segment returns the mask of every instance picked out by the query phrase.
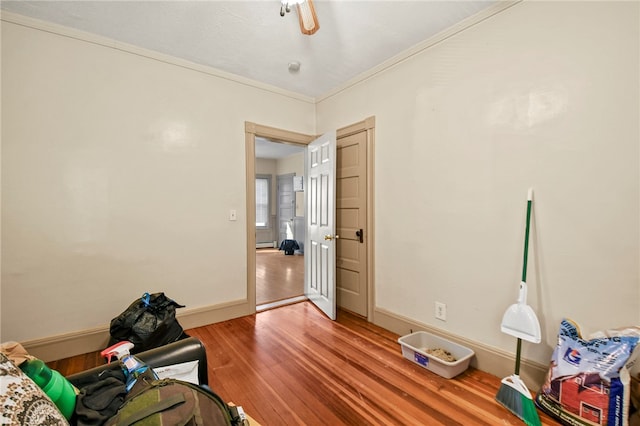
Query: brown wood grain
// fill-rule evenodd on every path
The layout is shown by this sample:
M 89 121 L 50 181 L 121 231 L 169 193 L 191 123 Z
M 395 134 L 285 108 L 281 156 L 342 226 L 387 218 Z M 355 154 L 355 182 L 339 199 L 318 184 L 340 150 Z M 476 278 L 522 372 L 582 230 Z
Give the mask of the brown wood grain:
M 371 324 L 359 317 L 344 311 L 338 311 L 338 319 L 334 322 L 327 319 L 308 301 L 228 321 L 188 330 L 188 334 L 203 340 L 207 349 L 210 386 L 225 399 L 243 406 L 244 410 L 264 426 L 278 425 L 520 425 L 524 423 L 494 400 L 501 383 L 499 378 L 472 368 L 452 379 L 445 379 L 405 359 L 397 342 L 398 335 Z M 94 353 L 49 363 L 65 375 L 90 367 L 97 360 Z M 543 426 L 560 424 L 540 412 Z
M 283 251 L 276 249 L 256 249 L 256 304 L 259 305 L 304 295 L 304 256 L 298 254 L 292 255 L 285 255 Z

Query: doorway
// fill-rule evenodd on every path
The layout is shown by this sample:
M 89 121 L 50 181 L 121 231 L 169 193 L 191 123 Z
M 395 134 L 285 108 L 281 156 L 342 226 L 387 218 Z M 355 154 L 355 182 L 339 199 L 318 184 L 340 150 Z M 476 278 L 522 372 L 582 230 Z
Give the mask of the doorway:
M 302 188 L 296 192 L 293 179 L 301 179 L 304 171 L 304 147 L 256 136 L 255 141 L 256 216 L 255 278 L 256 288 L 256 307 L 258 311 L 289 303 L 304 296 L 304 208 Z
M 337 233 L 342 235 L 338 241 L 336 262 L 337 266 L 337 276 L 338 306 L 354 312 L 359 311 L 360 315 L 372 321 L 374 312 L 374 254 L 375 244 L 374 207 L 374 153 L 375 117 L 370 117 L 362 121 L 337 130 L 338 148 L 338 171 L 338 182 L 343 179 L 342 185 L 337 182 Z M 247 122 L 245 122 L 245 134 L 247 185 L 246 199 L 247 235 L 247 304 L 256 312 L 256 282 L 255 183 L 254 178 L 255 140 L 260 137 L 304 147 L 316 137 Z M 359 196 L 361 204 L 354 206 L 351 199 L 353 194 Z M 359 164 L 365 166 L 357 168 L 352 167 L 356 158 Z M 351 153 L 358 151 L 358 157 L 350 157 Z M 357 216 L 359 220 L 345 220 Z M 361 148 L 353 149 L 355 144 Z M 355 296 L 359 301 L 352 300 Z

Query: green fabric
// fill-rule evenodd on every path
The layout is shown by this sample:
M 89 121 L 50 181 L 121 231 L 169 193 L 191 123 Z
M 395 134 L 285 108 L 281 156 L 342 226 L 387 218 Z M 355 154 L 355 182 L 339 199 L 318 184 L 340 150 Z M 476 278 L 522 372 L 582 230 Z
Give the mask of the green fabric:
M 167 399 L 157 400 L 160 398 L 159 393 L 156 389 L 155 391 L 146 392 L 145 394 L 133 399 L 131 404 L 128 405 L 117 426 L 129 426 L 137 422 L 141 425 L 162 425 L 161 416 L 149 417 L 153 415 L 174 407 L 185 402 L 184 394 L 177 394 Z
M 219 396 L 190 383 L 172 379 L 152 380 L 142 377 L 131 390 L 126 401 L 115 416 L 107 422 L 107 426 L 197 426 L 201 425 L 222 426 L 232 425 L 236 419 L 232 419 L 229 408 Z

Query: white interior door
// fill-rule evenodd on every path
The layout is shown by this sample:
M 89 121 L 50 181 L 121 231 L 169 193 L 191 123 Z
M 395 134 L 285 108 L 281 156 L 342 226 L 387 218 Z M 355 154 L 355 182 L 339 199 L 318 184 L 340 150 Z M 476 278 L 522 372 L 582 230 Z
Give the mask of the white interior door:
M 305 165 L 307 208 L 307 227 L 305 249 L 305 295 L 332 320 L 336 320 L 336 287 L 335 278 L 336 240 L 339 236 L 335 234 L 336 140 L 336 131 L 325 134 L 308 145 L 306 150 Z

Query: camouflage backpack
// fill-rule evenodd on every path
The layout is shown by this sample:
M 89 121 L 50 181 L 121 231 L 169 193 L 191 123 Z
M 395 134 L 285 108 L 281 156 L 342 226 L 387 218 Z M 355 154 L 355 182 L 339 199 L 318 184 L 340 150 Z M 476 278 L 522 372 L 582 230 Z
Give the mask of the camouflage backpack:
M 205 388 L 191 383 L 173 379 L 156 379 L 142 374 L 138 379 L 115 416 L 106 421 L 106 426 L 161 426 L 165 425 L 178 426 L 245 426 L 249 424 L 241 407 L 229 406 L 215 393 Z

